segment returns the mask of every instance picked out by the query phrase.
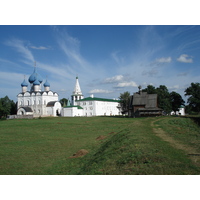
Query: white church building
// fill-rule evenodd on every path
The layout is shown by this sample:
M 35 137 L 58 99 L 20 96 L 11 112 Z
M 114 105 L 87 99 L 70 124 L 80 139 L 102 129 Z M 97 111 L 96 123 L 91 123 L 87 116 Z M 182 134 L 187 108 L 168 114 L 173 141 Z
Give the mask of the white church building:
M 82 94 L 79 82 L 78 77 L 76 77 L 76 82 L 74 90 L 71 96 L 71 105 L 69 100 L 68 98 L 68 102 L 67 106 L 63 107 L 61 112 L 61 116 L 67 117 L 82 116 L 110 116 L 119 115 L 121 114 L 120 109 L 120 105 L 119 100 L 108 99 L 95 97 L 92 94 L 90 97 L 84 98 L 83 94 Z
M 58 99 L 58 95 L 57 93 L 50 90 L 50 85 L 48 81 L 47 81 L 43 84 L 44 90 L 42 90 L 42 83 L 43 81 L 41 77 L 37 72 L 36 66 L 33 73 L 30 76 L 28 80 L 30 84 L 30 89 L 28 92 L 28 84 L 24 78 L 24 80 L 21 85 L 22 91 L 17 96 L 18 103 L 17 104 L 17 115 L 33 115 L 33 117 L 44 116 L 56 116 L 60 115 L 61 109 L 61 105 Z

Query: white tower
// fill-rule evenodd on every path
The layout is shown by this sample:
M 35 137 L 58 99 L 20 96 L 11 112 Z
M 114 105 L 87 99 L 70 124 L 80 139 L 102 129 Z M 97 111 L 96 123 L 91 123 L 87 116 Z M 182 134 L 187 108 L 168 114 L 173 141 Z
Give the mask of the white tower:
M 72 105 L 76 105 L 76 100 L 79 100 L 84 98 L 82 94 L 78 79 L 78 77 L 76 77 L 76 82 L 75 87 L 73 93 L 71 97 L 72 103 Z

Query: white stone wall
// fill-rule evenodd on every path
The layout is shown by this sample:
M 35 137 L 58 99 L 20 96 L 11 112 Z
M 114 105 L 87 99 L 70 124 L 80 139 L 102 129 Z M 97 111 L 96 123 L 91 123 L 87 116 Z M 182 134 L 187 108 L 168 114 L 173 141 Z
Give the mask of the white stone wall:
M 62 108 L 61 115 L 61 116 L 66 117 L 71 117 L 80 116 L 84 116 L 83 113 L 83 109 L 79 109 L 76 107 L 65 107 L 67 108 Z
M 41 116 L 41 115 L 48 116 L 56 116 L 55 111 L 47 108 L 46 105 L 51 101 L 58 101 L 58 97 L 57 93 L 53 93 L 52 91 L 47 92 L 40 93 L 40 92 L 35 93 L 33 92 L 27 92 L 23 94 L 20 93 L 18 96 L 18 109 L 21 107 L 29 107 L 33 110 L 33 114 Z M 59 109 L 59 113 L 61 109 L 61 104 L 59 107 L 58 103 L 56 108 Z
M 120 115 L 120 112 L 118 108 L 116 107 L 120 104 L 118 102 L 100 101 L 81 101 L 76 103 L 83 108 L 83 115 L 86 116 L 105 116 Z

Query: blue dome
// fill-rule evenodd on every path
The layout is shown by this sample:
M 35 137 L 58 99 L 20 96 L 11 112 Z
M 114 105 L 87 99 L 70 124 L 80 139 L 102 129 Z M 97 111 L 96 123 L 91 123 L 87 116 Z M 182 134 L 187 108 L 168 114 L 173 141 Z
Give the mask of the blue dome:
M 28 85 L 26 81 L 25 82 L 25 78 L 24 80 L 21 84 L 21 87 L 28 87 Z
M 29 82 L 32 83 L 33 83 L 37 78 L 40 83 L 42 83 L 42 81 L 43 81 L 41 76 L 37 73 L 37 70 L 35 66 L 34 71 L 30 77 L 29 78 Z
M 40 83 L 38 79 L 37 80 L 37 76 L 36 79 L 33 83 L 33 85 L 40 85 Z
M 50 87 L 50 85 L 48 81 L 46 80 L 45 84 L 44 82 L 44 87 Z

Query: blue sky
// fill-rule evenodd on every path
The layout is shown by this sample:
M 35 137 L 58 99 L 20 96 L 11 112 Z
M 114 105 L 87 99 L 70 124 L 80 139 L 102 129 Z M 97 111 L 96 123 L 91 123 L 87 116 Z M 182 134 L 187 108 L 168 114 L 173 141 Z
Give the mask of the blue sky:
M 7 95 L 16 102 L 16 96 L 21 90 L 21 85 L 25 75 L 27 80 L 32 73 L 34 68 L 34 61 L 36 61 L 38 73 L 43 77 L 43 82 L 47 79 L 51 86 L 51 90 L 58 92 L 60 98 L 70 98 L 74 88 L 76 76 L 78 75 L 81 89 L 85 97 L 93 93 L 95 97 L 118 98 L 121 93 L 128 91 L 131 93 L 138 91 L 138 85 L 142 85 L 143 89 L 149 84 L 156 86 L 166 85 L 170 91 L 175 91 L 179 93 L 184 97 L 184 90 L 189 86 L 191 82 L 200 82 L 200 26 L 180 26 L 172 25 L 157 26 L 119 25 L 108 25 L 104 26 L 98 25 L 87 25 L 81 26 L 77 25 L 55 26 L 36 26 L 32 25 L 16 26 L 8 26 L 0 25 L 0 32 L 0 97 Z

